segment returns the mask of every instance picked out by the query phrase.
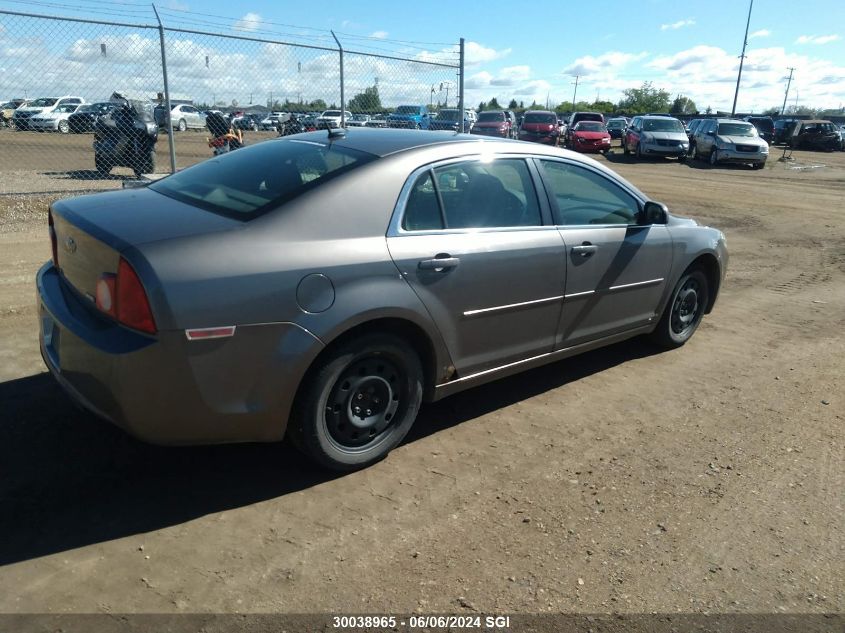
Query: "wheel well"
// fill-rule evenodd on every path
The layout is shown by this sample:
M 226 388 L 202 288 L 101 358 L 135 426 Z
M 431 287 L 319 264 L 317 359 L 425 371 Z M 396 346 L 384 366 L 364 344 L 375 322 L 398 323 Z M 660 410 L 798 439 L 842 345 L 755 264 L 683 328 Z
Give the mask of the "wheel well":
M 423 369 L 424 383 L 424 400 L 429 400 L 433 395 L 436 382 L 436 355 L 433 344 L 424 330 L 412 322 L 401 318 L 380 318 L 360 324 L 344 332 L 328 343 L 309 367 L 308 373 L 320 365 L 321 360 L 338 346 L 368 333 L 389 333 L 399 337 L 409 343 L 419 357 Z
M 710 313 L 715 303 L 715 299 L 718 294 L 721 277 L 719 264 L 715 256 L 708 254 L 704 254 L 695 259 L 686 270 L 697 268 L 702 270 L 707 278 L 708 286 L 708 299 L 705 314 Z

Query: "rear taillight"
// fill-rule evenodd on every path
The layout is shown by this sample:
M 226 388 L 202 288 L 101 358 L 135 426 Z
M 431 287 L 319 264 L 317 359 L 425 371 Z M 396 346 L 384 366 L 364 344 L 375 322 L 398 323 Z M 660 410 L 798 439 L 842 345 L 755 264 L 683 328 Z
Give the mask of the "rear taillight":
M 135 271 L 124 259 L 120 257 L 117 275 L 110 273 L 103 273 L 97 281 L 95 303 L 98 309 L 116 319 L 122 324 L 137 330 L 152 334 L 156 333 L 156 327 L 145 291 Z
M 57 239 L 52 213 L 52 211 L 48 209 L 48 227 L 51 243 L 52 261 L 54 266 L 58 268 Z
M 117 277 L 115 282 L 114 305 L 115 315 L 118 321 L 131 328 L 144 332 L 152 334 L 156 333 L 156 326 L 145 291 L 136 273 L 126 260 L 121 258 L 119 262 Z

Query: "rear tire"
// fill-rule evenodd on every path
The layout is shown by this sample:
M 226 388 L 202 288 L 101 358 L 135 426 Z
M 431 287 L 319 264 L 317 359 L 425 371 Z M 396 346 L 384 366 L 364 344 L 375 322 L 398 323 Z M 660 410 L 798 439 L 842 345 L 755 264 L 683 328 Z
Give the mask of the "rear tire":
M 644 156 L 642 152 L 641 145 L 638 141 L 638 143 L 635 150 L 635 155 L 637 160 L 641 160 L 645 157 Z
M 68 121 L 66 120 L 61 120 L 58 124 L 58 131 L 63 134 L 68 134 L 70 131 L 70 126 Z
M 624 138 L 622 140 L 622 147 L 624 156 L 630 156 L 630 151 L 626 142 Z
M 95 164 L 96 170 L 102 177 L 109 176 L 112 166 L 111 162 L 107 159 L 101 155 L 95 154 Z
M 156 158 L 155 149 L 149 151 L 145 157 L 141 160 L 139 165 L 134 170 L 136 177 L 140 177 L 144 174 L 151 174 L 155 172 L 156 164 Z
M 185 120 L 184 119 L 180 119 L 178 123 L 178 131 L 183 132 L 187 130 L 187 124 Z
M 693 335 L 700 323 L 709 300 L 709 287 L 706 275 L 700 267 L 686 270 L 677 283 L 664 310 L 663 314 L 656 328 L 650 335 L 652 342 L 667 349 L 676 348 L 685 344 Z
M 339 345 L 309 373 L 298 393 L 288 428 L 288 436 L 300 450 L 326 468 L 343 471 L 360 469 L 382 459 L 403 440 L 417 417 L 423 394 L 423 370 L 417 354 L 404 340 L 394 335 L 373 333 L 357 337 Z

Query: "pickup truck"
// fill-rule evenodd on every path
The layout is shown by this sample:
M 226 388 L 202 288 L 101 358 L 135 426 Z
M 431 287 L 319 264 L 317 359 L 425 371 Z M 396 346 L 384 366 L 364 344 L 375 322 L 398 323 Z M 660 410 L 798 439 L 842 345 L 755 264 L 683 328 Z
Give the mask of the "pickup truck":
M 425 105 L 400 105 L 395 112 L 387 116 L 387 127 L 394 128 L 429 129 L 430 119 L 430 115 Z

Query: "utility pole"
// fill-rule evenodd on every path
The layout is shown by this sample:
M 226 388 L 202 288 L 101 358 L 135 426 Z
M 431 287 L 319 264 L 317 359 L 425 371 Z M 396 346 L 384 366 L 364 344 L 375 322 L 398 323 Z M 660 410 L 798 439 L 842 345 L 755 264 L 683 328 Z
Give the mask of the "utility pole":
M 731 116 L 735 115 L 740 84 L 747 43 L 749 26 L 750 26 L 750 19 L 753 6 L 753 0 L 750 0 L 748 15 L 744 39 L 743 42 L 742 53 L 740 57 L 740 63 L 736 87 Z
M 785 93 L 784 100 L 781 112 L 781 116 L 784 114 L 788 96 L 789 91 L 793 75 L 795 68 L 793 67 L 788 67 L 790 74 L 788 78 L 788 81 Z
M 575 77 L 574 86 L 574 90 L 572 104 L 572 110 L 575 111 L 575 107 L 578 83 L 579 81 L 580 75 L 576 75 Z

